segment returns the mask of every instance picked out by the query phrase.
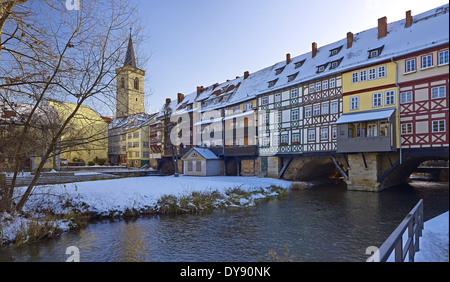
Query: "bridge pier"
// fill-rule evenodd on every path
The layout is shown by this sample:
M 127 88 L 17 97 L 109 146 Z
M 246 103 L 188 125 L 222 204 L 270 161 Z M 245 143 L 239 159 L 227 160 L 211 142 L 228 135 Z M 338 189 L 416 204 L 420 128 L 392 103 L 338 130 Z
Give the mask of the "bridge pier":
M 399 163 L 399 153 L 365 153 L 351 154 L 347 155 L 349 167 L 349 179 L 347 182 L 347 190 L 353 190 L 379 192 L 385 189 L 408 181 L 409 175 L 403 177 L 391 178 L 388 180 L 382 179 L 383 175 Z

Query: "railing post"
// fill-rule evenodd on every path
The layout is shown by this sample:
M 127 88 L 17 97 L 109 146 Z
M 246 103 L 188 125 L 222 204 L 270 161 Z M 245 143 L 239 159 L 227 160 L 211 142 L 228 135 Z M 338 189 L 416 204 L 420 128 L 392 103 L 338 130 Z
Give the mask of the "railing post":
M 408 248 L 409 258 L 409 262 L 414 262 L 415 248 L 414 228 L 415 224 L 415 217 L 413 217 L 410 222 L 408 226 L 408 238 L 409 246 L 407 246 Z
M 395 262 L 402 262 L 403 260 L 403 242 L 402 237 L 400 237 L 398 242 L 396 246 L 395 247 Z

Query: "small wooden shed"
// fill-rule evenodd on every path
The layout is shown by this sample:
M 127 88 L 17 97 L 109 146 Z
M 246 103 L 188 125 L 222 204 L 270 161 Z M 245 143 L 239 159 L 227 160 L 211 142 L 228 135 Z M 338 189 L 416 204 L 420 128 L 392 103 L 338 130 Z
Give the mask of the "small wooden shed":
M 201 148 L 191 148 L 182 158 L 185 176 L 216 176 L 220 175 L 220 168 L 221 166 L 219 157 L 209 149 Z

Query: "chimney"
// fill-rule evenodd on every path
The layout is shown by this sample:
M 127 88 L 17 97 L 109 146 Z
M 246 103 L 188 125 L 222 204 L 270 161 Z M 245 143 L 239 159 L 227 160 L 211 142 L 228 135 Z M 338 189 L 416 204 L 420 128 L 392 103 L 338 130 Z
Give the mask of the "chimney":
M 177 96 L 177 102 L 178 104 L 182 102 L 184 98 L 184 95 L 182 93 L 178 93 Z
M 288 65 L 291 61 L 291 57 L 290 53 L 287 53 L 286 56 L 286 64 Z
M 318 43 L 314 42 L 312 44 L 312 58 L 314 58 L 316 56 L 317 52 L 317 44 Z
M 347 49 L 351 48 L 353 43 L 353 34 L 352 32 L 348 32 L 347 35 Z
M 378 19 L 378 39 L 384 38 L 387 34 L 387 17 L 383 17 L 383 18 Z
M 244 74 L 244 79 L 247 79 L 249 76 L 249 71 L 245 71 Z
M 170 98 L 166 98 L 166 106 L 167 106 L 171 103 L 171 99 Z
M 411 10 L 410 10 L 406 12 L 406 22 L 405 26 L 406 28 L 412 25 L 412 17 Z
M 202 91 L 200 86 L 198 86 L 197 89 L 197 97 L 200 95 L 201 91 Z

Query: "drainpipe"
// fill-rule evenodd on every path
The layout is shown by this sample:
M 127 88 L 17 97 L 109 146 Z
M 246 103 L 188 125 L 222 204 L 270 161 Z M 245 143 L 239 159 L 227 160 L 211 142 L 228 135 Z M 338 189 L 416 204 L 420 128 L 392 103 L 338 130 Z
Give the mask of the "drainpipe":
M 398 68 L 398 63 L 392 58 L 391 57 L 391 62 L 395 63 L 396 67 L 396 80 L 395 84 L 397 88 L 398 95 L 397 100 L 398 106 L 397 110 L 398 114 L 398 119 L 399 145 L 399 152 L 400 156 L 399 162 L 401 166 L 402 162 L 402 136 L 400 120 L 400 88 L 398 82 L 398 75 L 399 77 Z

